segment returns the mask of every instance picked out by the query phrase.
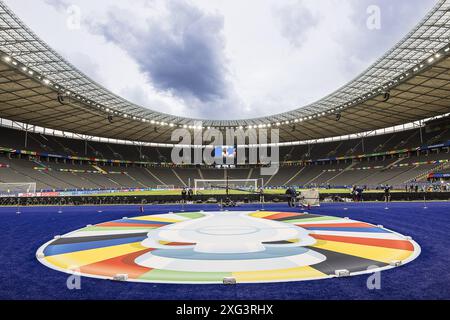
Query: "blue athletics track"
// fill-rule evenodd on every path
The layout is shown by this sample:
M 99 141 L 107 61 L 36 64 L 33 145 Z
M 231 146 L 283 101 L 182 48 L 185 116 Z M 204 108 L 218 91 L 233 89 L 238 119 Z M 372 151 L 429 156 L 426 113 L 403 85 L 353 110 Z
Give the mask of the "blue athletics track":
M 295 282 L 240 284 L 229 286 L 213 284 L 166 284 L 123 282 L 81 277 L 81 290 L 69 290 L 66 284 L 68 275 L 45 266 L 36 259 L 36 250 L 57 235 L 62 235 L 84 227 L 128 217 L 141 216 L 140 206 L 91 206 L 69 207 L 22 207 L 18 215 L 16 207 L 0 207 L 0 236 L 1 242 L 0 259 L 0 299 L 102 299 L 165 300 L 180 299 L 185 300 L 226 299 L 281 299 L 327 299 L 450 299 L 450 203 L 441 202 L 417 203 L 390 203 L 388 210 L 384 203 L 343 203 L 323 204 L 317 208 L 312 208 L 308 213 L 327 216 L 346 217 L 355 220 L 383 226 L 398 233 L 412 237 L 421 247 L 421 254 L 413 261 L 400 267 L 382 271 L 380 279 L 380 289 L 369 290 L 367 287 L 368 275 Z M 144 215 L 162 214 L 170 212 L 180 212 L 181 207 L 176 205 L 146 206 Z M 265 205 L 265 210 L 277 212 L 301 212 L 298 208 L 289 208 L 284 204 Z M 189 205 L 184 209 L 190 212 L 219 210 L 218 205 Z M 252 211 L 260 209 L 260 205 L 245 205 L 228 210 Z

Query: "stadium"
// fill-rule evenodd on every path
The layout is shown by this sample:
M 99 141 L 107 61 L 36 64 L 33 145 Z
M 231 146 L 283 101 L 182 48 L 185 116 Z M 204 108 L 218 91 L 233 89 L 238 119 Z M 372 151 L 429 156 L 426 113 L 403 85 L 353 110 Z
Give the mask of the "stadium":
M 238 117 L 234 120 L 189 117 L 156 111 L 132 102 L 93 80 L 39 37 L 5 2 L 0 1 L 0 209 L 3 222 L 0 227 L 4 249 L 1 253 L 0 298 L 8 300 L 46 299 L 128 299 L 137 300 L 198 299 L 273 299 L 277 300 L 320 299 L 449 299 L 450 263 L 448 231 L 450 203 L 450 0 L 439 0 L 404 37 L 352 80 L 317 101 L 289 111 L 250 118 Z M 382 278 L 382 289 L 369 287 L 374 275 Z

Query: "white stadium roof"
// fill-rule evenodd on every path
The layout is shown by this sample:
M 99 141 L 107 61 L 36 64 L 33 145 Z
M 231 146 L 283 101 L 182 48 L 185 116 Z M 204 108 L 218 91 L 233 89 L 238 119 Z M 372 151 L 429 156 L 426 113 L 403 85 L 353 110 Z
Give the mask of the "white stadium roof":
M 450 0 L 440 0 L 420 23 L 393 48 L 352 81 L 317 102 L 283 113 L 260 118 L 235 120 L 194 119 L 156 112 L 132 103 L 117 95 L 90 79 L 43 42 L 0 0 L 0 117 L 14 121 L 64 131 L 100 137 L 151 142 L 170 142 L 170 132 L 176 127 L 190 127 L 200 120 L 204 127 L 256 127 L 280 127 L 280 141 L 297 141 L 331 137 L 369 131 L 408 123 L 450 112 Z M 66 96 L 62 104 L 57 100 L 58 94 Z M 336 114 L 340 114 L 340 121 L 336 121 Z M 390 99 L 384 99 L 387 91 Z M 317 72 L 323 72 L 318 65 Z M 112 121 L 107 120 L 112 115 Z

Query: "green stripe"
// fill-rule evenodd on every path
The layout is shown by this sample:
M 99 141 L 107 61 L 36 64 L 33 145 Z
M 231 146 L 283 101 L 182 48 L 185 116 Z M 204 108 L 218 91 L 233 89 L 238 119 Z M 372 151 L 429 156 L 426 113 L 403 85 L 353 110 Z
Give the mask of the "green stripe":
M 181 216 L 186 218 L 195 219 L 199 218 L 204 217 L 204 214 L 197 212 L 198 213 L 193 212 L 191 213 L 178 213 L 177 215 Z
M 322 216 L 324 217 L 319 217 L 302 219 L 284 220 L 280 222 L 291 223 L 310 222 L 319 221 L 333 220 L 337 220 L 339 218 L 327 216 Z
M 162 281 L 178 281 L 191 282 L 199 282 L 203 281 L 207 282 L 212 281 L 223 282 L 224 277 L 231 277 L 232 273 L 222 272 L 193 272 L 177 271 L 167 270 L 155 269 L 146 273 L 139 277 L 139 279 L 147 280 Z

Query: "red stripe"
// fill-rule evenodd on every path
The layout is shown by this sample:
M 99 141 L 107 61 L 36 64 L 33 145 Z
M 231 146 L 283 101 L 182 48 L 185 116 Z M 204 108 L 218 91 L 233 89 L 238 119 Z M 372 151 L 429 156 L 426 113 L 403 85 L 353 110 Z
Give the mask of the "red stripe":
M 100 227 L 146 227 L 148 228 L 161 227 L 165 225 L 157 224 L 146 224 L 132 223 L 114 222 L 105 222 L 107 223 L 102 223 L 95 226 Z
M 151 268 L 140 266 L 135 263 L 135 259 L 140 256 L 144 254 L 153 250 L 154 249 L 149 248 L 143 250 L 128 254 L 112 258 L 80 267 L 80 272 L 85 273 L 102 276 L 112 277 L 118 274 L 128 274 L 128 277 L 134 279 L 138 278 L 142 275 L 152 270 Z
M 390 248 L 403 250 L 414 251 L 414 248 L 411 242 L 406 240 L 377 239 L 375 238 L 364 238 L 354 237 L 338 236 L 324 235 L 314 234 L 310 234 L 313 238 L 321 240 L 341 242 L 357 244 L 373 246 Z
M 360 222 L 356 223 L 340 223 L 320 224 L 301 224 L 297 223 L 296 225 L 302 227 L 308 228 L 311 227 L 332 227 L 341 228 L 339 227 L 346 228 L 344 227 L 351 228 L 372 228 L 375 226 L 366 223 Z
M 264 219 L 267 219 L 274 220 L 289 217 L 295 217 L 304 214 L 294 213 L 277 213 L 272 215 L 264 217 Z
M 186 246 L 195 245 L 195 243 L 179 242 L 171 242 L 165 245 L 172 246 Z

